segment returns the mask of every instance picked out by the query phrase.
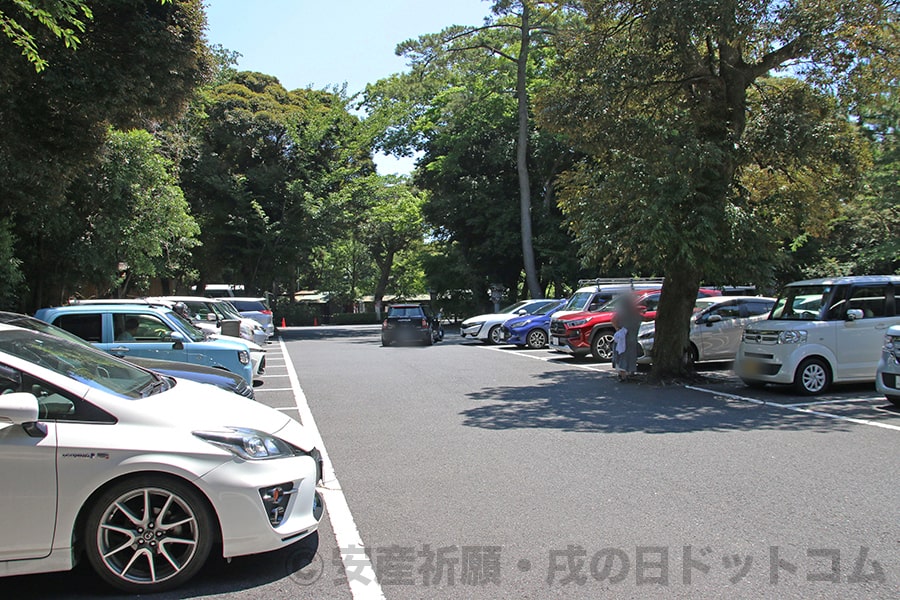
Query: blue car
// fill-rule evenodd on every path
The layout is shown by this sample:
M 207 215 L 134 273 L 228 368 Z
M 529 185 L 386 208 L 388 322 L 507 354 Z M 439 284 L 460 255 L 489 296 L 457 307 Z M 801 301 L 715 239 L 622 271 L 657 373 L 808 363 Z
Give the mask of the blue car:
M 564 298 L 543 307 L 533 314 L 512 317 L 503 323 L 501 327 L 502 343 L 535 349 L 547 346 L 549 335 L 550 320 L 553 313 L 562 309 L 568 300 Z
M 239 338 L 212 339 L 170 308 L 148 303 L 79 304 L 39 309 L 34 316 L 38 319 L 59 327 L 91 343 L 96 347 L 121 358 L 149 358 L 188 363 L 224 369 L 242 377 L 249 385 L 253 386 L 253 368 L 247 344 Z

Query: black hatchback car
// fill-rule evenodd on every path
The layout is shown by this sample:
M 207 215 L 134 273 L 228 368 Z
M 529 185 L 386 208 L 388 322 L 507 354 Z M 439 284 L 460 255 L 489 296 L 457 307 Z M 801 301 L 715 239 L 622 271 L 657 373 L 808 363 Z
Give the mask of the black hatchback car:
M 434 313 L 429 305 L 414 303 L 407 304 L 395 304 L 388 307 L 387 314 L 382 323 L 381 338 L 382 346 L 388 346 L 395 342 L 418 342 L 428 346 L 444 338 L 439 316 Z

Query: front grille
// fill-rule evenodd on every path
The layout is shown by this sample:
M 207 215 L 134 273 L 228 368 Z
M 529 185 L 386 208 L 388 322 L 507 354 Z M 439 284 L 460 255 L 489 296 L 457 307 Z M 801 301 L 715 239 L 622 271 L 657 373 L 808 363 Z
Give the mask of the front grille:
M 560 336 L 566 336 L 566 328 L 562 321 L 558 320 L 551 320 L 550 331 L 553 334 Z
M 779 337 L 779 331 L 745 331 L 743 338 L 745 342 L 753 344 L 770 345 L 774 345 L 778 343 Z

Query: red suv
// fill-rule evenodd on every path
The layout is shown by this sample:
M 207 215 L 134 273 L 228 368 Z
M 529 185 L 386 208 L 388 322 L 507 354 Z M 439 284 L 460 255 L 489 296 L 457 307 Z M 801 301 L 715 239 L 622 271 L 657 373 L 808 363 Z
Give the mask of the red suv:
M 584 311 L 551 319 L 549 344 L 551 348 L 578 357 L 583 357 L 590 353 L 596 361 L 607 361 L 611 359 L 614 328 L 611 321 L 617 309 L 617 303 L 622 296 L 620 295 L 600 307 L 596 312 Z M 655 319 L 661 292 L 660 288 L 653 290 L 637 290 L 633 292 L 644 320 L 650 321 Z M 697 297 L 721 295 L 720 291 L 701 287 Z

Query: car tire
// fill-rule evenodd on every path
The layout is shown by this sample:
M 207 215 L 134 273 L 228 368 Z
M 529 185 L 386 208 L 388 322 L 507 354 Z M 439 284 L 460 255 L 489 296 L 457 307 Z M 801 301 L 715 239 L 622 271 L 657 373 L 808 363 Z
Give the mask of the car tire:
M 488 333 L 487 339 L 484 341 L 489 344 L 498 345 L 502 343 L 502 333 L 500 324 L 495 326 L 491 327 Z
M 812 357 L 802 361 L 796 370 L 793 385 L 795 391 L 802 395 L 813 395 L 821 393 L 827 390 L 831 383 L 831 375 L 830 370 L 826 362 L 820 358 Z
M 384 347 L 386 347 L 390 346 L 391 342 L 390 340 L 383 337 L 382 337 L 381 341 L 381 345 Z
M 685 354 L 685 358 L 686 366 L 690 367 L 694 367 L 699 360 L 699 353 L 698 349 L 695 344 L 691 342 Z
M 591 340 L 591 353 L 594 359 L 598 361 L 611 361 L 612 357 L 613 339 L 614 332 L 610 329 L 604 329 L 595 333 Z
M 84 528 L 85 551 L 92 567 L 102 579 L 115 588 L 131 594 L 155 593 L 175 588 L 189 580 L 202 568 L 210 553 L 216 535 L 213 518 L 208 504 L 198 491 L 187 483 L 167 477 L 147 475 L 126 479 L 111 486 L 96 499 L 88 512 Z
M 527 347 L 533 349 L 538 349 L 547 347 L 548 337 L 544 329 L 534 329 L 528 332 L 526 336 Z
M 434 343 L 434 335 L 430 330 L 425 340 L 424 341 L 424 345 L 428 346 L 432 346 Z
M 888 395 L 890 396 L 886 396 L 886 399 L 894 405 L 895 407 L 900 408 L 900 396 L 892 396 Z

